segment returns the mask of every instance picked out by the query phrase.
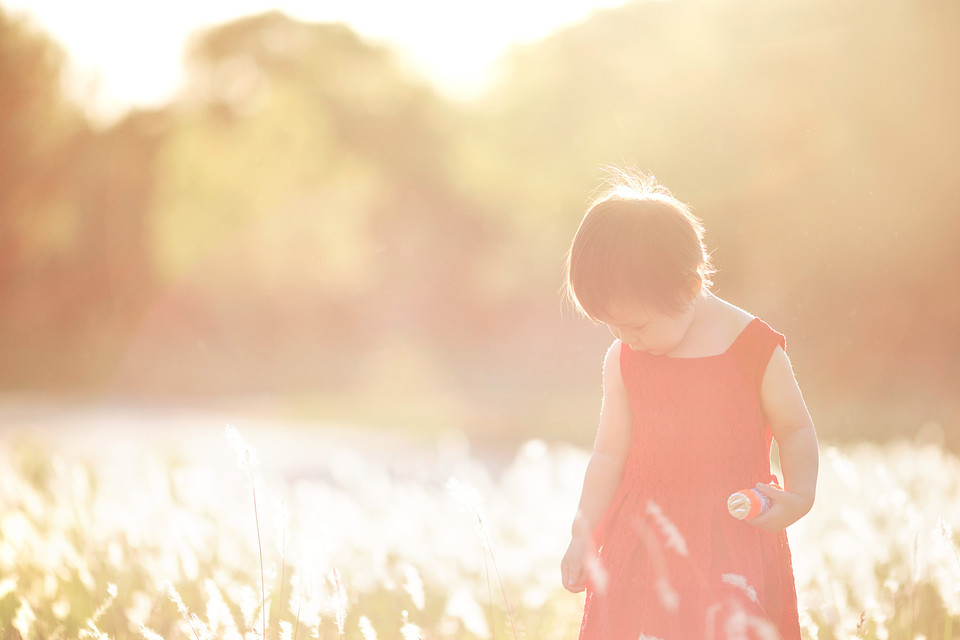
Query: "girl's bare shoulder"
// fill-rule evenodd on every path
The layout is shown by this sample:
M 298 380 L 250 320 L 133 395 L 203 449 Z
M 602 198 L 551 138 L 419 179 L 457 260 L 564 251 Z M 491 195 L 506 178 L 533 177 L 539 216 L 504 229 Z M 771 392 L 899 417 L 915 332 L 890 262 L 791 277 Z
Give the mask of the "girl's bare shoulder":
M 712 294 L 708 304 L 709 322 L 711 332 L 721 343 L 729 343 L 736 339 L 745 328 L 754 320 L 755 316 L 737 306 Z

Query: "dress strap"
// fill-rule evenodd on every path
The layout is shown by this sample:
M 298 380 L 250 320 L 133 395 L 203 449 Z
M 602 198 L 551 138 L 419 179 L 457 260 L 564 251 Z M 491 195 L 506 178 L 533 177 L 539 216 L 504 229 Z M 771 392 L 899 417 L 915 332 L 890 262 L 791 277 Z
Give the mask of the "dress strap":
M 785 336 L 770 327 L 769 325 L 759 318 L 754 318 L 750 324 L 753 330 L 752 339 L 756 343 L 757 347 L 771 354 L 777 345 L 785 349 Z
M 749 379 L 759 387 L 760 382 L 772 355 L 778 345 L 785 350 L 785 337 L 759 318 L 753 318 L 735 342 L 736 354 L 742 369 Z

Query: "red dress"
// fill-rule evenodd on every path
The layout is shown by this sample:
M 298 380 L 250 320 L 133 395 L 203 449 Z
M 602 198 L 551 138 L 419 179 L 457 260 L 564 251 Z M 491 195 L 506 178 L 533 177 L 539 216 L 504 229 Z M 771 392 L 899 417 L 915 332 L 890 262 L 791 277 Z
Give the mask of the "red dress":
M 797 599 L 786 532 L 769 533 L 727 514 L 726 499 L 732 492 L 776 479 L 770 472 L 771 431 L 762 414 L 759 395 L 762 376 L 775 347 L 785 345 L 783 336 L 755 317 L 723 354 L 697 358 L 674 358 L 621 348 L 620 366 L 633 414 L 632 441 L 622 482 L 596 533 L 600 568 L 588 583 L 580 640 L 636 640 L 643 637 L 664 640 L 723 640 L 727 637 L 800 639 Z

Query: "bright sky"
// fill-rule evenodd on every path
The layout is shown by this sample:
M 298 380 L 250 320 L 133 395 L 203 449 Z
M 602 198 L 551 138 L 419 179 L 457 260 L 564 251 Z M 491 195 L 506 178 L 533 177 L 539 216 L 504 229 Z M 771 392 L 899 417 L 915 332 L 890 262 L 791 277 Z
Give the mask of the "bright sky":
M 626 0 L 490 0 L 466 3 L 455 0 L 199 0 L 169 0 L 152 4 L 126 0 L 85 0 L 78 2 L 59 0 L 0 0 L 7 12 L 25 13 L 65 48 L 72 61 L 69 90 L 107 120 L 131 105 L 153 105 L 165 102 L 179 87 L 183 48 L 191 32 L 239 17 L 275 8 L 304 21 L 345 22 L 365 38 L 391 44 L 405 60 L 436 82 L 441 89 L 453 96 L 468 96 L 482 88 L 491 64 L 511 44 L 537 40 L 560 26 L 577 22 L 597 9 L 622 5 Z

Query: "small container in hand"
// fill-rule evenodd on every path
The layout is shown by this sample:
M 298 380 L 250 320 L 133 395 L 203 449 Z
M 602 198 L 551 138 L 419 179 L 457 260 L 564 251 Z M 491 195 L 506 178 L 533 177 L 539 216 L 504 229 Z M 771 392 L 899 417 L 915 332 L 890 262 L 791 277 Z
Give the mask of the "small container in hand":
M 754 518 L 767 510 L 771 505 L 771 499 L 754 488 L 742 490 L 732 494 L 727 501 L 728 512 L 734 517 L 742 520 Z M 777 486 L 774 482 L 771 486 Z

